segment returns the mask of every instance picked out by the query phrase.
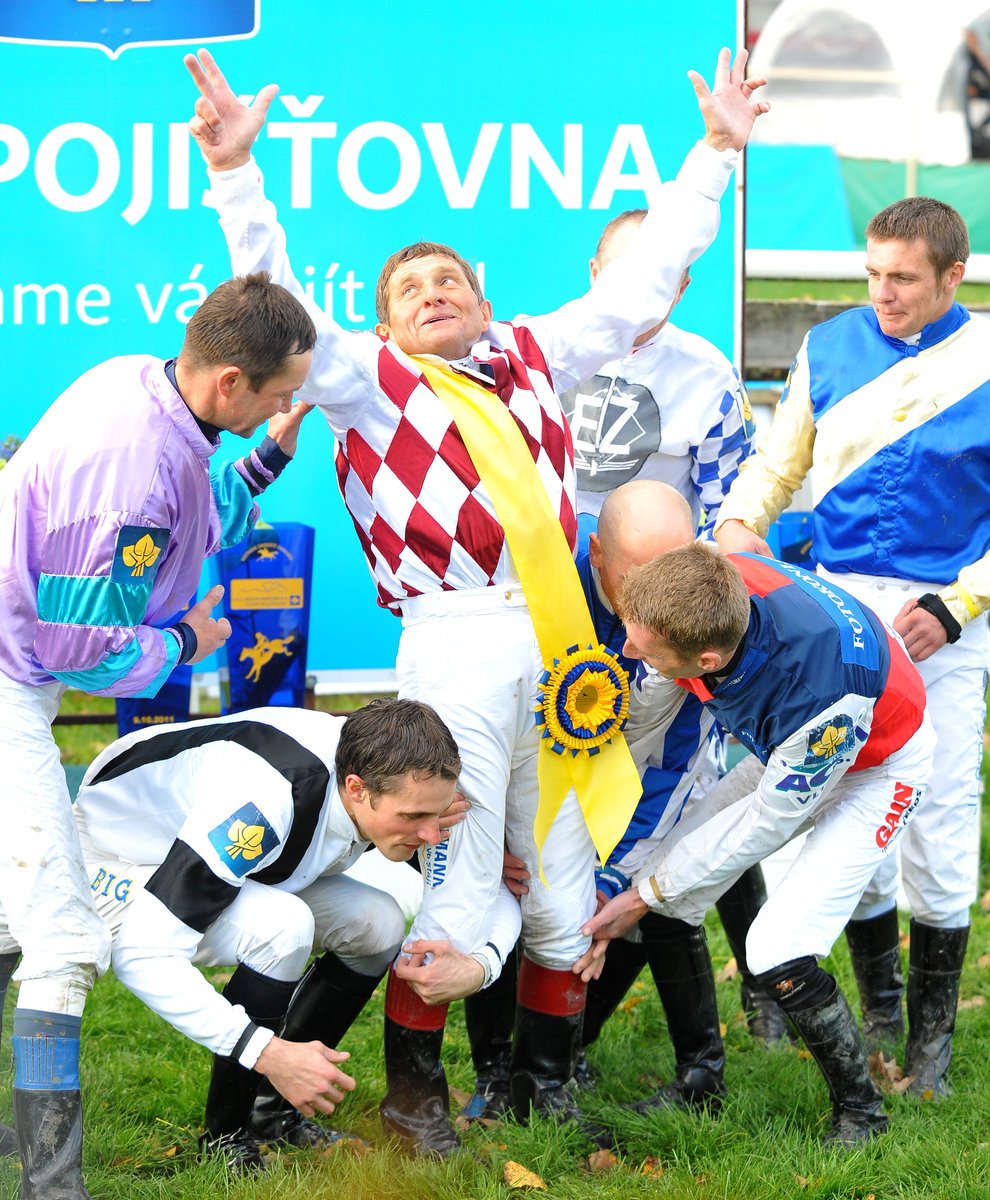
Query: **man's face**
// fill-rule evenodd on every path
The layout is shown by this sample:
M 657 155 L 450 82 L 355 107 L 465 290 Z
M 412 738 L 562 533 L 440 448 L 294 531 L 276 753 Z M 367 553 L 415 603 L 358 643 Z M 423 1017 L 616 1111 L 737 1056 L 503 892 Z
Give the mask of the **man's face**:
M 453 801 L 456 783 L 433 775 L 416 780 L 411 772 L 406 772 L 399 790 L 379 794 L 373 798 L 367 788 L 348 788 L 352 801 L 352 817 L 362 838 L 371 841 L 386 858 L 392 861 L 407 861 L 423 843 L 435 845 L 443 839 L 438 819 Z M 357 776 L 349 776 L 347 781 L 356 780 Z
M 914 335 L 946 313 L 953 303 L 955 292 L 964 272 L 964 263 L 957 263 L 941 276 L 937 275 L 928 255 L 927 245 L 921 238 L 910 241 L 867 241 L 867 271 L 869 295 L 883 333 L 892 337 L 904 339 Z
M 492 311 L 488 301 L 479 301 L 461 266 L 444 255 L 431 255 L 401 264 L 388 282 L 389 321 L 375 326 L 379 334 L 390 337 L 406 354 L 431 354 L 451 361 L 465 357 L 491 323 Z
M 308 352 L 292 355 L 286 361 L 282 370 L 267 380 L 258 391 L 252 390 L 249 380 L 243 372 L 238 372 L 223 400 L 217 424 L 223 429 L 248 438 L 263 424 L 279 412 L 286 413 L 291 409 L 294 394 L 303 384 L 311 366 L 312 352 Z
M 647 627 L 631 622 L 626 624 L 626 641 L 623 648 L 623 656 L 641 660 L 669 679 L 684 678 L 698 678 L 712 668 L 702 665 L 699 659 L 683 659 L 662 636 L 651 631 Z

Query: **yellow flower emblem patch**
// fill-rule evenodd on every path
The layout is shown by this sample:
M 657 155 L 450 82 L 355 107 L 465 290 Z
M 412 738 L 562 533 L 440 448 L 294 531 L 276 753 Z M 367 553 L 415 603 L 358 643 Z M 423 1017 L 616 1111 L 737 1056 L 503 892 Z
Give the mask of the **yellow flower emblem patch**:
M 153 566 L 157 560 L 161 552 L 150 535 L 145 534 L 136 542 L 129 546 L 124 546 L 121 551 L 124 564 L 132 569 L 130 573 L 132 577 L 141 577 L 147 567 Z

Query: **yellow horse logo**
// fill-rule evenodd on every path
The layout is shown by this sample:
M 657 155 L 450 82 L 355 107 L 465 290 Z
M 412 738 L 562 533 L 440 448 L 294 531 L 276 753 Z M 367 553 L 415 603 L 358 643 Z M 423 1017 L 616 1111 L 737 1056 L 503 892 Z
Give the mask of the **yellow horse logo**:
M 247 682 L 258 682 L 262 670 L 271 660 L 276 655 L 284 655 L 291 658 L 294 652 L 287 647 L 295 640 L 295 635 L 290 634 L 283 638 L 269 639 L 260 632 L 255 632 L 255 647 L 246 647 L 240 651 L 239 662 L 250 660 L 251 665 L 245 676 Z

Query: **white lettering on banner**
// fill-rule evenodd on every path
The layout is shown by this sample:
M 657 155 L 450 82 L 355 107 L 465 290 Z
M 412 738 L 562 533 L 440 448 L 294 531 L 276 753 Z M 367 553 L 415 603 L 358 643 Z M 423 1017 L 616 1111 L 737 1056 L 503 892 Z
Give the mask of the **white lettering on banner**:
M 298 124 L 283 122 L 272 122 L 267 127 L 267 137 L 272 138 L 284 138 L 290 140 L 290 203 L 292 208 L 312 208 L 312 142 L 318 138 L 336 138 L 338 126 L 333 122 L 314 122 L 307 124 Z
M 18 283 L 12 286 L 11 323 L 16 326 L 31 324 L 42 326 L 48 324 L 49 310 L 48 297 L 53 296 L 57 302 L 57 325 L 68 325 L 70 315 L 70 293 L 63 284 Z M 90 282 L 80 287 L 71 306 L 77 318 L 84 324 L 92 326 L 107 324 L 109 316 L 90 313 L 91 309 L 109 307 L 110 293 L 104 285 Z M 7 321 L 5 293 L 0 290 L 0 326 Z M 27 307 L 25 301 L 29 299 L 33 299 L 33 320 L 27 320 Z
M 189 294 L 189 298 L 176 305 L 174 317 L 181 324 L 187 324 L 208 293 L 206 285 L 198 281 L 198 277 L 204 265 L 196 262 L 190 272 L 187 281 L 179 284 L 175 290 Z M 135 284 L 139 300 L 149 323 L 159 324 L 175 286 L 171 283 L 166 283 L 159 293 L 157 301 L 153 304 L 144 283 Z
M 6 149 L 6 156 L 0 167 L 0 183 L 6 182 L 19 176 L 26 168 L 30 160 L 30 149 L 28 141 L 23 132 L 13 126 L 0 123 L 0 138 Z
M 306 280 L 303 284 L 303 290 L 312 301 L 321 307 L 332 319 L 334 315 L 334 277 L 339 266 L 339 263 L 331 263 L 325 272 L 322 300 L 316 296 L 314 277 L 316 273 L 315 267 L 308 265 L 302 269 Z M 356 280 L 353 269 L 349 269 L 341 280 L 335 280 L 336 288 L 345 294 L 345 313 L 346 319 L 357 324 L 363 323 L 366 319 L 364 315 L 357 312 L 354 293 L 365 286 L 364 282 Z
M 324 101 L 323 96 L 278 97 L 291 121 L 272 120 L 265 129 L 267 138 L 289 142 L 290 208 L 309 209 L 334 198 L 314 195 L 314 162 L 327 168 L 318 146 L 337 141 L 335 168 L 340 190 L 358 207 L 378 211 L 397 208 L 413 198 L 422 181 L 424 162 L 433 168 L 451 210 L 474 208 L 483 187 L 494 188 L 493 166 L 505 126 L 497 122 L 482 122 L 470 145 L 453 146 L 445 124 L 425 121 L 415 131 L 390 121 L 370 121 L 341 132 L 337 122 L 312 120 Z M 55 208 L 80 214 L 103 206 L 123 186 L 121 179 L 125 136 L 116 140 L 100 126 L 70 121 L 47 132 L 34 152 L 34 173 L 41 196 Z M 541 180 L 540 201 L 547 195 L 563 209 L 572 210 L 584 207 L 586 160 L 583 124 L 561 125 L 559 153 L 546 148 L 554 141 L 526 122 L 509 126 L 508 181 L 504 181 L 504 157 L 497 178 L 511 209 L 531 209 L 534 174 Z M 166 137 L 156 136 L 153 123 L 139 122 L 130 127 L 130 196 L 119 215 L 134 226 L 153 208 L 155 171 L 164 172 L 167 209 L 182 210 L 190 208 L 190 141 L 185 123 L 168 122 Z M 648 199 L 660 185 L 660 177 L 642 125 L 616 124 L 587 206 L 591 209 L 612 208 L 617 192 L 634 192 Z M 19 178 L 31 164 L 32 148 L 22 129 L 0 123 L 0 184 Z M 60 152 L 71 142 L 81 142 L 95 156 L 96 178 L 84 192 L 71 192 L 59 172 Z M 376 140 L 392 147 L 396 160 L 395 180 L 383 190 L 375 190 L 362 172 L 362 150 Z M 200 203 L 209 206 L 208 192 L 200 192 Z M 469 151 L 462 174 L 457 165 Z M 155 162 L 165 147 L 166 163 Z
M 530 206 L 530 164 L 536 169 L 549 187 L 552 194 L 564 209 L 579 209 L 582 204 L 582 169 L 583 157 L 582 126 L 574 124 L 564 125 L 563 168 L 558 167 L 543 143 L 529 124 L 512 124 L 511 133 L 510 208 L 527 210 Z
M 35 156 L 35 177 L 41 194 L 55 207 L 71 212 L 85 212 L 98 208 L 110 198 L 116 188 L 120 173 L 120 157 L 116 144 L 109 134 L 97 126 L 79 122 L 71 122 L 55 128 L 42 139 Z M 97 174 L 93 185 L 84 193 L 74 194 L 65 190 L 58 181 L 57 162 L 59 153 L 70 141 L 80 141 L 91 146 L 96 156 Z
M 451 209 L 471 209 L 475 204 L 490 163 L 503 126 L 499 123 L 486 123 L 482 125 L 463 180 L 459 178 L 445 127 L 439 123 L 425 123 L 421 126 L 446 198 Z
M 341 144 L 338 160 L 338 177 L 344 193 L 357 204 L 368 209 L 381 210 L 396 207 L 408 200 L 416 190 L 421 176 L 421 157 L 419 148 L 411 134 L 401 126 L 391 122 L 377 121 L 363 124 L 357 127 L 346 136 Z M 399 155 L 399 172 L 395 184 L 384 193 L 371 192 L 361 181 L 359 173 L 359 157 L 362 150 L 371 140 L 383 139 L 392 143 Z

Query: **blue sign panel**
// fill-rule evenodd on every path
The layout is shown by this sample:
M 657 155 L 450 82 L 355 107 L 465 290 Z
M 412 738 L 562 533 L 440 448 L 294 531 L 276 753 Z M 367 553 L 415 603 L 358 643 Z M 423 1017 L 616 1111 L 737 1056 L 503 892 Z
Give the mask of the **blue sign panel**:
M 696 68 L 711 81 L 718 49 L 737 42 L 737 0 L 715 0 L 703 6 L 646 5 L 582 6 L 559 0 L 506 0 L 496 8 L 431 17 L 399 0 L 381 0 L 375 8 L 311 1 L 160 0 L 0 0 L 3 35 L 0 51 L 6 98 L 0 126 L 0 337 L 0 437 L 23 436 L 62 389 L 93 364 L 119 354 L 177 355 L 188 320 L 208 291 L 230 275 L 229 256 L 215 213 L 204 201 L 208 178 L 186 128 L 198 94 L 181 60 L 206 40 L 236 92 L 253 97 L 268 82 L 281 87 L 254 151 L 285 230 L 294 270 L 313 297 L 346 329 L 373 329 L 375 283 L 385 257 L 403 245 L 426 238 L 455 246 L 477 269 L 497 319 L 550 311 L 588 288 L 588 266 L 604 224 L 621 211 L 645 205 L 662 181 L 672 178 L 703 128 L 687 69 Z M 296 458 L 261 501 L 269 522 L 301 522 L 316 528 L 308 670 L 392 668 L 400 622 L 376 606 L 376 591 L 335 482 L 333 438 L 318 411 L 304 421 Z M 737 229 L 730 189 L 722 203 L 720 235 L 697 263 L 675 320 L 733 356 Z M 224 433 L 219 454 L 239 458 L 251 443 Z
M 0 6 L 0 41 L 23 41 L 44 44 L 101 48 L 113 58 L 129 47 L 227 39 L 248 36 L 256 32 L 259 0 L 44 0 L 6 0 Z

